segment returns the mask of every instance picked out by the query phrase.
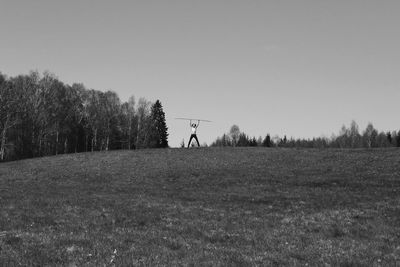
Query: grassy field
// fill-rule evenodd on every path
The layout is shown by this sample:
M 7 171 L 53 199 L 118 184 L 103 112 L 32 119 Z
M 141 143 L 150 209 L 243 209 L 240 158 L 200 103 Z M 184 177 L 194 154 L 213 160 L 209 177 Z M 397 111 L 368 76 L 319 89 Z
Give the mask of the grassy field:
M 400 149 L 372 150 L 310 150 L 249 148 L 202 148 L 102 152 L 65 155 L 4 163 L 0 163 L 0 266 L 36 265 L 41 266 L 152 266 L 156 265 L 237 266 L 291 265 L 300 266 L 400 266 Z

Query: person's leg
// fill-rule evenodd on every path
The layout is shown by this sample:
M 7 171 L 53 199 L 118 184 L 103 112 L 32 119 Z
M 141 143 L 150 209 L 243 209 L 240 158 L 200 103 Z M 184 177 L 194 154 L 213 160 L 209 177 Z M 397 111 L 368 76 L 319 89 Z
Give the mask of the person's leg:
M 194 135 L 195 140 L 197 141 L 198 147 L 200 147 L 200 145 L 198 140 L 197 135 Z
M 188 147 L 189 149 L 190 145 L 190 144 L 193 138 L 193 133 L 190 137 L 188 144 L 187 148 Z

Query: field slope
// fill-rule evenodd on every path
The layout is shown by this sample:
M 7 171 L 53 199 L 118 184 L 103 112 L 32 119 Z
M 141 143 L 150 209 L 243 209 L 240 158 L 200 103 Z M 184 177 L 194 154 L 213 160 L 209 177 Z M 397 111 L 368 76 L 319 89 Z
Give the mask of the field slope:
M 65 155 L 4 163 L 0 164 L 0 266 L 38 265 L 59 266 L 192 265 L 247 266 L 280 265 L 321 266 L 326 265 L 341 266 L 400 266 L 400 149 L 374 150 L 306 150 L 250 148 L 202 148 L 103 152 Z

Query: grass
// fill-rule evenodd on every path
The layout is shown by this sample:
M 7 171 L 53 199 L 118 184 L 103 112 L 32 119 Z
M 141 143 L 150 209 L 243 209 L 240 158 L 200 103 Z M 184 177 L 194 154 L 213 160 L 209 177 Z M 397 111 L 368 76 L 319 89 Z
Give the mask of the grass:
M 358 150 L 311 150 L 248 148 L 203 148 L 199 149 L 176 149 L 102 152 L 64 155 L 4 163 L 0 164 L 0 266 L 127 266 L 181 265 L 186 266 L 254 266 L 277 265 L 314 266 L 400 266 L 400 149 Z

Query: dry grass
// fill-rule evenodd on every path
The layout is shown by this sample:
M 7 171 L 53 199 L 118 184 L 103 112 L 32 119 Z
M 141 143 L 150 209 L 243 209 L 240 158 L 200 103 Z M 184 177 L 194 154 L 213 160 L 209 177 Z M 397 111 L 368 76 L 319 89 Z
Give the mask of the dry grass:
M 205 148 L 128 151 L 116 151 L 105 153 L 84 153 L 4 163 L 0 164 L 0 265 L 15 266 L 23 265 L 56 266 L 123 266 L 127 265 L 240 266 L 290 265 L 311 266 L 400 266 L 400 149 L 374 150 L 311 150 L 244 148 Z

